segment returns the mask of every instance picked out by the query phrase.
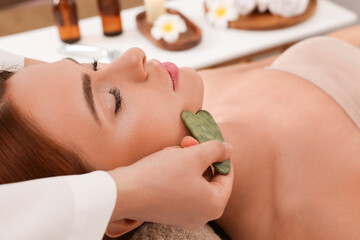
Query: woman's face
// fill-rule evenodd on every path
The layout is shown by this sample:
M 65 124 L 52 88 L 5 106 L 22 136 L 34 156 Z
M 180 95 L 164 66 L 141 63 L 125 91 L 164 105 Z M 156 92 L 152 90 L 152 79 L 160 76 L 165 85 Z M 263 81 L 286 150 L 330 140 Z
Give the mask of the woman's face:
M 176 71 L 167 72 L 172 66 L 167 67 L 155 60 L 146 61 L 146 57 L 143 51 L 134 48 L 128 51 L 112 64 L 100 66 L 98 70 L 94 72 L 92 64 L 81 65 L 71 60 L 64 60 L 53 63 L 46 63 L 27 67 L 20 71 L 11 78 L 8 90 L 9 96 L 18 107 L 20 111 L 27 115 L 40 126 L 52 137 L 59 141 L 72 150 L 86 154 L 86 160 L 96 169 L 107 170 L 132 163 L 147 155 L 172 145 L 179 145 L 181 138 L 188 133 L 179 116 L 184 109 L 194 112 L 202 108 L 203 86 L 201 78 L 194 70 L 187 68 L 180 68 L 178 76 L 178 84 L 173 84 L 173 75 Z M 119 91 L 121 96 L 121 102 L 119 96 Z

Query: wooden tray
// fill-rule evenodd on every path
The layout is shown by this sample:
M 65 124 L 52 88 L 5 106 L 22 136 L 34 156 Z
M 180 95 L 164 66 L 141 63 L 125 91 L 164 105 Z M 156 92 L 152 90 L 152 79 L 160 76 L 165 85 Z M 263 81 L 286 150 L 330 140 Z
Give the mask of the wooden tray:
M 189 49 L 194 47 L 200 43 L 201 39 L 201 30 L 192 22 L 178 11 L 171 9 L 167 9 L 167 13 L 172 14 L 177 14 L 185 21 L 187 28 L 186 32 L 180 34 L 179 38 L 176 42 L 172 43 L 165 42 L 162 38 L 161 40 L 157 40 L 152 37 L 150 31 L 153 25 L 146 21 L 146 13 L 144 12 L 139 13 L 136 17 L 137 27 L 141 33 L 157 46 L 164 49 L 172 51 L 179 51 Z
M 309 0 L 309 4 L 305 12 L 301 15 L 289 18 L 273 15 L 268 11 L 264 13 L 261 13 L 257 11 L 249 15 L 245 16 L 239 16 L 238 20 L 233 21 L 229 21 L 228 26 L 232 28 L 244 30 L 271 30 L 284 28 L 292 26 L 300 23 L 308 19 L 315 13 L 317 5 L 317 0 Z M 205 11 L 207 12 L 206 6 Z

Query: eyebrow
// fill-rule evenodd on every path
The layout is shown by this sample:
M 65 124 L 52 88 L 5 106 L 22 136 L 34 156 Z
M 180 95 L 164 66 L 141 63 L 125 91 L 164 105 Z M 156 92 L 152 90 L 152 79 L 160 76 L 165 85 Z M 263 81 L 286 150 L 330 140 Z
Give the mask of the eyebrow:
M 82 78 L 83 82 L 82 86 L 85 100 L 90 111 L 96 122 L 100 124 L 101 123 L 95 108 L 94 103 L 93 94 L 91 84 L 91 79 L 89 75 L 87 74 L 83 74 Z
M 79 65 L 81 65 L 78 61 L 73 58 L 69 57 L 65 57 L 67 58 L 64 58 L 64 60 L 69 60 Z

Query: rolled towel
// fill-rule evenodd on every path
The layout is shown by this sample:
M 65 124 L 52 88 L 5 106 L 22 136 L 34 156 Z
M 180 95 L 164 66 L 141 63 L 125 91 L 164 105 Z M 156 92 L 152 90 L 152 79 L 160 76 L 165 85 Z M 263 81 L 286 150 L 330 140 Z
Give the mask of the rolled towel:
M 14 54 L 0 49 L 0 71 L 4 71 L 3 70 L 12 72 L 16 72 L 24 67 L 24 63 L 25 59 L 24 56 Z
M 270 0 L 269 7 L 270 12 L 275 15 L 279 15 L 285 17 L 292 17 L 297 16 L 302 14 L 306 11 L 309 1 L 310 0 Z
M 173 226 L 154 223 L 145 223 L 138 229 L 135 232 L 130 238 L 130 240 L 189 240 L 222 240 L 207 223 L 202 229 L 196 231 L 191 231 L 187 230 L 177 227 Z
M 247 15 L 254 11 L 257 5 L 256 6 L 256 1 L 258 0 L 234 0 L 235 5 L 238 11 L 239 15 Z

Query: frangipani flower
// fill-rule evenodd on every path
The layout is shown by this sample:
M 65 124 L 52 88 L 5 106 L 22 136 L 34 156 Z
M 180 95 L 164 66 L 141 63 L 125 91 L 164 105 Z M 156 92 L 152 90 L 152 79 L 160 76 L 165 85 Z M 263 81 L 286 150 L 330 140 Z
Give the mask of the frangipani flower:
M 208 9 L 207 17 L 211 24 L 212 24 L 217 27 L 223 28 L 227 28 L 228 26 L 228 21 L 232 21 L 237 19 L 238 17 L 238 13 L 234 5 L 234 2 L 229 0 L 220 0 L 214 1 L 207 1 L 207 4 L 209 4 Z
M 209 9 L 214 2 L 218 1 L 220 0 L 205 0 L 205 4 L 208 9 Z
M 256 7 L 256 0 L 235 0 L 235 5 L 238 11 L 238 14 L 243 15 L 247 15 L 254 11 Z
M 273 14 L 279 15 L 285 17 L 292 17 L 297 16 L 302 14 L 306 11 L 309 1 L 310 0 L 270 0 L 269 7 L 270 12 Z
M 257 7 L 259 11 L 259 12 L 263 13 L 267 11 L 268 9 L 269 4 L 271 0 L 256 0 L 257 2 Z
M 187 27 L 185 22 L 179 15 L 175 14 L 170 14 L 167 13 L 160 15 L 155 21 L 151 30 L 151 34 L 154 39 L 158 40 L 162 39 L 167 42 L 170 43 L 176 42 L 179 38 L 180 33 L 183 33 L 187 31 Z

